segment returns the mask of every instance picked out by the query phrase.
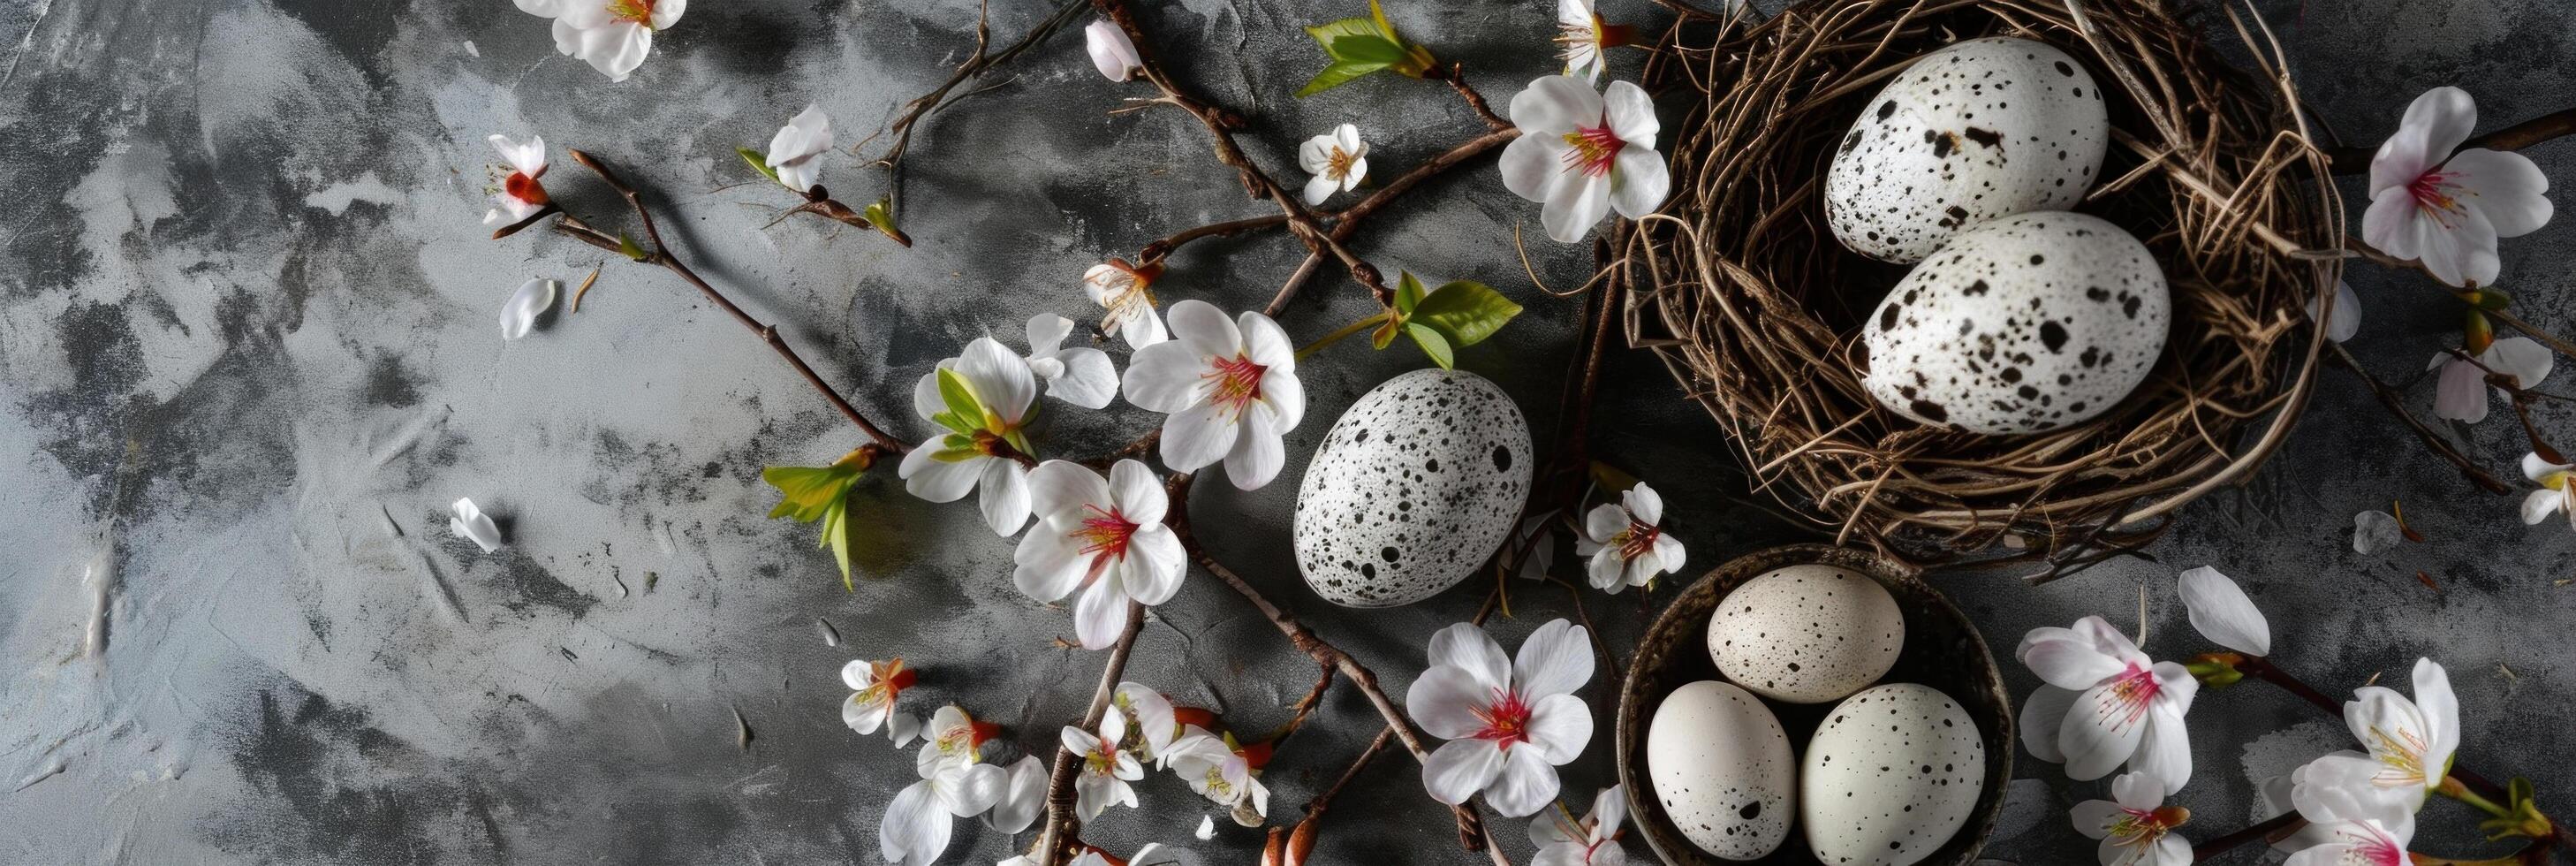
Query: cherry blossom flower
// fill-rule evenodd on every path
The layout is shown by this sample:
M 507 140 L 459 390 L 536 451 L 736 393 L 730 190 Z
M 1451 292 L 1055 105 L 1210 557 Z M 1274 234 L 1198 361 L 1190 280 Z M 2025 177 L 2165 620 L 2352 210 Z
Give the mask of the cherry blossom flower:
M 1367 143 L 1361 139 L 1355 125 L 1344 123 L 1330 133 L 1316 136 L 1306 141 L 1299 149 L 1300 167 L 1313 176 L 1303 189 L 1303 201 L 1310 206 L 1319 205 L 1336 192 L 1354 190 L 1367 174 Z
M 552 33 L 558 52 L 581 60 L 618 83 L 624 81 L 648 56 L 655 32 L 675 25 L 685 11 L 687 0 L 515 0 L 521 11 L 553 19 Z
M 1113 694 L 1113 706 L 1129 716 L 1142 747 L 1140 759 L 1155 762 L 1158 770 L 1167 762 L 1171 746 L 1185 733 L 1183 724 L 1178 721 L 1178 711 L 1169 699 L 1158 691 L 1133 682 L 1121 682 Z M 1191 725 L 1187 730 L 1205 733 Z
M 1017 533 L 1030 517 L 1029 470 L 1006 454 L 1028 452 L 1021 429 L 1032 418 L 1037 386 L 1030 364 L 991 338 L 983 336 L 969 343 L 961 356 L 941 361 L 936 370 L 917 381 L 914 395 L 917 414 L 948 429 L 907 453 L 898 471 L 910 493 L 931 502 L 953 502 L 980 488 L 979 508 L 990 529 L 1005 536 Z M 953 398 L 946 384 L 954 384 L 960 393 Z
M 1578 555 L 1589 557 L 1588 572 L 1590 585 L 1615 595 L 1625 587 L 1644 587 L 1661 573 L 1678 570 L 1685 564 L 1686 552 L 1680 541 L 1661 530 L 1662 500 L 1653 489 L 1641 482 L 1622 493 L 1621 504 L 1600 504 L 1588 513 L 1577 546 Z
M 1041 602 L 1053 602 L 1080 593 L 1074 608 L 1077 634 L 1085 649 L 1102 649 L 1113 645 L 1126 624 L 1130 599 L 1150 607 L 1168 601 L 1180 586 L 1186 570 L 1185 555 L 1178 537 L 1162 521 L 1168 506 L 1167 492 L 1143 463 L 1128 458 L 1113 466 L 1108 480 L 1087 467 L 1061 460 L 1046 461 L 1030 474 L 1030 495 L 1040 522 L 1023 538 L 1015 552 L 1014 585 Z
M 452 503 L 450 527 L 452 534 L 473 541 L 484 553 L 490 553 L 503 546 L 504 541 L 496 524 L 469 498 L 459 498 Z
M 2297 813 L 2309 823 L 2274 847 L 2291 853 L 2284 866 L 2404 866 L 2413 862 L 2407 851 L 2414 829 L 2413 810 L 2393 803 L 2366 790 L 2349 786 L 2308 784 L 2303 777 L 2313 764 L 2293 776 L 2300 782 L 2291 794 Z
M 2256 657 L 2268 655 L 2271 648 L 2271 634 L 2265 617 L 2236 582 L 2213 568 L 2204 566 L 2185 571 L 2178 577 L 2179 593 L 2193 627 L 2206 638 L 2227 648 Z
M 1163 271 L 1162 265 L 1153 262 L 1142 266 L 1131 265 L 1119 257 L 1087 269 L 1083 282 L 1086 293 L 1094 303 L 1100 304 L 1106 311 L 1101 327 L 1103 334 L 1123 335 L 1133 350 L 1168 340 L 1168 333 L 1156 308 L 1150 285 Z
M 807 193 L 817 181 L 820 168 L 820 156 L 833 149 L 834 137 L 829 118 L 817 106 L 809 104 L 774 135 L 769 144 L 764 163 L 775 172 L 781 184 L 799 193 Z
M 1122 390 L 1129 402 L 1166 415 L 1159 449 L 1165 465 L 1177 472 L 1193 472 L 1222 460 L 1229 480 L 1241 490 L 1256 490 L 1274 479 L 1284 464 L 1283 436 L 1300 422 L 1306 403 L 1296 372 L 1295 350 L 1282 329 L 1264 313 L 1246 311 L 1230 321 L 1217 307 L 1194 299 L 1173 304 L 1169 320 L 1175 339 L 1137 349 L 1123 378 Z
M 930 722 L 922 731 L 924 743 L 916 758 L 916 771 L 922 778 L 931 778 L 940 767 L 950 764 L 973 764 L 981 762 L 982 746 L 999 733 L 999 726 L 993 723 L 977 721 L 961 708 L 953 704 L 942 707 L 934 713 Z
M 956 705 L 948 705 L 935 712 L 915 764 L 920 781 L 900 792 L 889 806 L 880 826 L 880 852 L 891 862 L 929 864 L 946 849 L 955 820 L 986 813 L 998 803 L 1010 782 L 1010 775 L 999 768 L 982 763 L 982 745 L 998 732 L 998 726 L 977 721 Z
M 535 320 L 550 308 L 556 296 L 558 284 L 552 280 L 537 278 L 523 283 L 505 303 L 499 318 L 503 340 L 515 340 L 525 337 L 533 328 Z
M 1143 65 L 1137 49 L 1122 29 L 1108 19 L 1096 19 L 1085 27 L 1086 48 L 1095 68 L 1106 78 L 1115 82 L 1129 81 Z
M 2541 486 L 2526 496 L 2521 509 L 2523 523 L 2535 525 L 2555 513 L 2566 513 L 2572 527 L 2576 525 L 2576 484 L 2570 484 L 2571 479 L 2576 479 L 2576 465 L 2551 463 L 2533 452 L 2522 459 L 2522 468 L 2527 478 Z
M 1104 351 L 1086 346 L 1062 347 L 1062 341 L 1072 332 L 1074 322 L 1061 316 L 1044 313 L 1031 317 L 1025 329 L 1031 352 L 1025 357 L 1033 375 L 1044 385 L 1046 395 L 1089 409 L 1105 409 L 1116 395 L 1119 383 L 1114 364 Z
M 1071 725 L 1061 730 L 1062 745 L 1083 762 L 1075 783 L 1078 815 L 1086 822 L 1094 820 L 1112 804 L 1121 804 L 1131 807 L 1137 806 L 1136 796 L 1129 782 L 1143 778 L 1143 768 L 1134 756 L 1122 750 L 1119 744 L 1125 739 L 1126 725 L 1123 713 L 1108 713 L 1103 715 L 1097 734 Z
M 1171 767 L 1192 789 L 1213 802 L 1241 813 L 1248 807 L 1254 825 L 1267 815 L 1268 789 L 1258 780 L 1258 772 L 1245 754 L 1231 746 L 1226 739 L 1201 731 L 1172 742 L 1169 747 Z
M 1560 786 L 1555 768 L 1573 760 L 1583 752 L 1594 730 L 1590 709 L 1574 692 L 1592 677 L 1594 661 L 1586 630 L 1560 618 L 1542 625 L 1522 644 L 1516 659 L 1507 664 L 1500 646 L 1472 623 L 1455 624 L 1434 635 L 1429 646 L 1430 667 L 1407 690 L 1407 705 L 1414 720 L 1432 735 L 1447 740 L 1424 763 L 1424 786 L 1433 799 L 1456 806 L 1482 791 L 1488 804 L 1505 817 L 1525 817 L 1555 801 Z
M 2368 754 L 2347 751 L 2326 755 L 2306 765 L 2296 783 L 2294 802 L 2301 791 L 2319 788 L 2345 789 L 2357 797 L 2382 799 L 2396 810 L 2410 815 L 2448 774 L 2460 737 L 2458 704 L 2444 668 L 2429 659 L 2419 659 L 2412 671 L 2414 694 L 2412 701 L 2388 687 L 2366 686 L 2356 690 L 2354 700 L 2345 704 L 2345 723 Z
M 982 816 L 988 827 L 1007 835 L 1015 835 L 1027 829 L 1043 811 L 1045 804 L 1047 770 L 1036 756 L 1024 756 L 1007 770 L 1000 796 L 992 808 Z
M 2362 227 L 2366 243 L 2400 259 L 2418 259 L 2435 278 L 2454 286 L 2493 284 L 2499 271 L 2498 239 L 2527 235 L 2547 223 L 2553 212 L 2546 178 L 2528 158 L 2515 153 L 2473 148 L 2452 153 L 2468 138 L 2477 121 L 2474 102 L 2466 92 L 2454 87 L 2437 87 L 2422 94 L 2408 107 L 2397 131 L 2379 148 L 2371 163 L 2370 203 Z
M 1627 810 L 1624 786 L 1615 785 L 1598 793 L 1591 809 L 1580 822 L 1573 821 L 1569 812 L 1559 809 L 1546 818 L 1533 820 L 1527 831 L 1536 850 L 1530 866 L 1623 866 L 1627 861 L 1626 851 L 1618 844 Z
M 2536 341 L 2526 337 L 2497 339 L 2471 363 L 2448 352 L 2436 353 L 2428 364 L 2427 370 L 2439 372 L 2434 412 L 2439 417 L 2475 424 L 2486 418 L 2490 407 L 2489 392 L 2510 399 L 2510 394 L 2487 386 L 2487 371 L 2513 376 L 2522 387 L 2538 387 L 2554 368 L 2554 353 Z
M 884 727 L 898 747 L 908 744 L 921 728 L 918 719 L 896 711 L 895 706 L 901 692 L 914 684 L 917 675 L 899 656 L 885 661 L 853 660 L 842 666 L 841 677 L 853 693 L 842 705 L 842 719 L 854 732 L 869 736 Z
M 2071 628 L 2044 627 L 2030 631 L 2019 647 L 2017 657 L 2046 682 L 2025 703 L 2020 719 L 2022 742 L 2037 758 L 2065 765 L 2070 779 L 2099 779 L 2124 762 L 2177 788 L 2188 782 L 2193 768 L 2184 719 L 2200 685 L 2182 664 L 2152 661 L 2126 636 L 2097 616 L 2081 619 Z
M 1640 87 L 1625 81 L 1612 82 L 1605 93 L 1596 93 L 1587 83 L 1568 74 L 1537 79 L 1513 98 L 1508 111 L 1522 135 L 1508 145 L 1499 163 L 1506 188 L 1525 199 L 1543 203 L 1542 222 L 1552 240 L 1575 243 L 1612 210 L 1632 219 L 1651 213 L 1667 197 L 1670 175 L 1654 143 L 1660 127 L 1650 100 Z
M 532 136 L 526 144 L 513 143 L 505 135 L 493 134 L 487 140 L 511 170 L 492 197 L 495 207 L 487 212 L 482 222 L 487 225 L 514 223 L 532 217 L 550 203 L 550 197 L 540 180 L 548 169 L 545 144 L 541 136 Z
M 1564 62 L 1563 75 L 1584 75 L 1587 82 L 1596 83 L 1606 67 L 1605 49 L 1627 44 L 1633 37 L 1633 26 L 1607 24 L 1597 13 L 1594 0 L 1559 0 L 1557 7 L 1559 55 Z
M 2188 866 L 2195 861 L 2189 841 L 2171 832 L 2191 818 L 2188 809 L 2162 806 L 2168 792 L 2163 782 L 2150 774 L 2132 772 L 2112 779 L 2113 800 L 2087 800 L 2071 809 L 2071 818 L 2076 829 L 2086 837 L 2102 840 L 2096 852 L 2101 866 Z
M 2333 307 L 2330 318 L 2324 325 L 2328 340 L 2339 343 L 2346 341 L 2356 334 L 2362 319 L 2362 311 L 2356 294 L 2347 282 L 2339 279 L 2335 287 Z M 2311 297 L 2306 306 L 2307 315 L 2313 321 L 2318 320 L 2321 309 L 2321 297 Z

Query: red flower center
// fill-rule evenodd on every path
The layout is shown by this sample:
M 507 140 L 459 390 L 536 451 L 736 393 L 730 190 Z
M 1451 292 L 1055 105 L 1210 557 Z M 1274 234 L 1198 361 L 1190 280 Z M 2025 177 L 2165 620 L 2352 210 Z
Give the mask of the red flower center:
M 1514 744 L 1530 741 L 1528 727 L 1534 710 L 1516 691 L 1509 689 L 1496 689 L 1496 699 L 1490 704 L 1472 708 L 1472 712 L 1484 723 L 1484 727 L 1473 734 L 1475 738 L 1494 742 L 1500 748 L 1506 751 Z
M 1578 171 L 1587 176 L 1602 177 L 1611 171 L 1615 157 L 1627 144 L 1608 128 L 1604 127 L 1578 127 L 1576 131 L 1565 134 L 1563 138 L 1570 147 L 1561 158 L 1565 164 L 1565 170 Z
M 538 180 L 522 173 L 514 171 L 505 178 L 503 185 L 505 193 L 513 198 L 529 204 L 542 206 L 550 200 L 545 189 Z
M 1619 554 L 1622 560 L 1631 560 L 1653 549 L 1661 531 L 1658 527 L 1637 521 L 1632 517 L 1629 526 L 1620 535 Z
M 1087 504 L 1083 507 L 1091 514 L 1069 536 L 1082 542 L 1080 553 L 1092 557 L 1092 563 L 1085 579 L 1086 583 L 1095 578 L 1111 563 L 1124 557 L 1129 547 L 1131 538 L 1140 525 L 1124 517 L 1120 511 L 1114 508 L 1105 510 L 1096 505 Z
M 607 4 L 606 9 L 614 20 L 636 24 L 650 28 L 652 15 L 657 0 L 612 0 Z
M 2152 700 L 2161 692 L 2162 684 L 2149 667 L 2133 662 L 2108 684 L 2110 701 L 2100 708 L 2114 728 L 2136 724 L 2147 715 Z
M 1209 400 L 1238 418 L 1250 404 L 1261 397 L 1261 384 L 1266 367 L 1251 361 L 1247 356 L 1239 354 L 1229 359 L 1218 359 L 1212 362 L 1211 369 L 1201 377 L 1216 380 Z

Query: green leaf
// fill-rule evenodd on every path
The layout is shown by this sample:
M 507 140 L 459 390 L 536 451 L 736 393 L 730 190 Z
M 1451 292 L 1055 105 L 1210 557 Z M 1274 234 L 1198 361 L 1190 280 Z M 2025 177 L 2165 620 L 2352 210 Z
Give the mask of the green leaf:
M 1410 315 L 1427 292 L 1417 277 L 1406 271 L 1400 273 L 1399 283 L 1395 294 L 1395 304 L 1398 312 Z
M 1390 43 L 1394 37 L 1378 28 L 1375 22 L 1367 18 L 1354 17 L 1303 28 L 1325 50 L 1327 55 L 1337 60 L 1348 59 L 1334 48 L 1336 40 L 1352 37 L 1362 37 Z
M 836 465 L 823 467 L 770 466 L 763 469 L 762 476 L 765 482 L 782 491 L 782 500 L 767 516 L 771 518 L 786 516 L 800 522 L 810 523 L 824 518 L 832 507 L 839 502 L 860 477 L 862 470 L 853 465 Z
M 982 428 L 986 411 L 963 378 L 952 369 L 942 368 L 936 372 L 939 393 L 949 410 L 933 420 L 960 434 L 971 434 Z
M 1327 54 L 1340 63 L 1354 63 L 1391 65 L 1407 59 L 1406 47 L 1385 37 L 1373 34 L 1335 36 L 1325 47 Z
M 1366 75 L 1389 68 L 1387 63 L 1348 63 L 1338 62 L 1323 70 L 1296 92 L 1295 97 L 1302 98 L 1341 86 Z
M 635 261 L 642 262 L 647 260 L 648 254 L 631 238 L 621 232 L 618 239 L 620 252 Z
M 881 198 L 866 207 L 862 213 L 862 218 L 881 231 L 891 234 L 898 232 L 895 221 L 890 209 L 891 196 Z
M 766 165 L 764 155 L 747 147 L 737 149 L 737 154 L 754 170 L 774 182 L 781 182 L 775 170 Z
M 1378 317 L 1383 322 L 1372 331 L 1371 342 L 1374 349 L 1382 350 L 1389 346 L 1405 324 L 1400 318 L 1381 313 Z
M 1454 367 L 1454 352 L 1448 339 L 1437 330 L 1420 323 L 1410 323 L 1405 326 L 1406 333 L 1418 344 L 1434 363 L 1443 369 L 1450 369 Z
M 1455 281 L 1441 286 L 1422 298 L 1412 311 L 1412 321 L 1437 329 L 1458 346 L 1473 345 L 1491 336 L 1521 312 L 1523 308 L 1490 287 L 1473 281 Z
M 1387 18 L 1379 0 L 1369 0 L 1370 14 L 1371 19 L 1381 33 L 1389 40 L 1401 43 L 1402 39 L 1396 32 Z
M 845 498 L 832 508 L 823 530 L 823 544 L 831 549 L 836 563 L 844 580 L 845 592 L 854 592 L 853 568 L 852 561 L 856 540 L 855 532 L 856 522 L 849 519 L 847 502 Z

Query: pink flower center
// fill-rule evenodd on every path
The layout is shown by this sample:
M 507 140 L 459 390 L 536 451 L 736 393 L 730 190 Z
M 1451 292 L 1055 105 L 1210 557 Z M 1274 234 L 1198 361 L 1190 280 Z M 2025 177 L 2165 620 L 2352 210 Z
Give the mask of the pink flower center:
M 1215 386 L 1209 397 L 1211 403 L 1239 417 L 1250 404 L 1261 397 L 1261 384 L 1266 367 L 1251 361 L 1247 356 L 1239 354 L 1233 358 L 1213 360 L 1209 371 L 1201 377 L 1215 380 Z
M 2438 169 L 2424 173 L 2408 184 L 2408 190 L 2420 212 L 2436 221 L 2443 229 L 2457 228 L 2456 220 L 2464 208 L 2451 192 L 2458 188 L 2452 181 L 2455 176 Z
M 1471 710 L 1485 725 L 1474 734 L 1475 738 L 1493 742 L 1506 752 L 1512 745 L 1529 741 L 1528 728 L 1533 711 L 1529 704 L 1515 691 L 1510 689 L 1496 689 L 1496 698 L 1491 704 L 1475 707 Z
M 2110 700 L 2101 707 L 2105 721 L 2117 728 L 2136 724 L 2145 717 L 2152 702 L 2161 692 L 2162 684 L 2148 667 L 2132 661 L 2124 671 L 2107 684 Z
M 2355 822 L 2338 826 L 2332 834 L 2350 845 L 2338 862 L 2355 866 L 2405 866 L 2411 861 L 2403 845 L 2375 825 Z
M 1562 137 L 1569 146 L 1561 158 L 1567 171 L 1578 171 L 1589 177 L 1603 177 L 1611 171 L 1615 157 L 1627 144 L 1607 127 L 1580 127 Z

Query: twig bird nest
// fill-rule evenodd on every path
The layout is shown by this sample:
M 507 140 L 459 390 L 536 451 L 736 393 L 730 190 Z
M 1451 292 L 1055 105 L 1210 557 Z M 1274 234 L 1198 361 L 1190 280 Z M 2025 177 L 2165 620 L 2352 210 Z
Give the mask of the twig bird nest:
M 2307 397 L 2323 338 L 2306 317 L 2310 298 L 2334 296 L 2343 208 L 2268 29 L 2218 2 L 2195 3 L 2188 18 L 2166 0 L 1808 0 L 1761 24 L 1684 22 L 1663 35 L 1645 78 L 1666 102 L 1673 192 L 1663 210 L 1614 237 L 1602 278 L 1633 295 L 1625 324 L 1632 344 L 1654 347 L 1685 390 L 1718 420 L 1754 474 L 1758 488 L 1851 540 L 1918 562 L 2047 557 L 2058 569 L 2153 536 L 2184 502 L 2244 478 L 2282 442 Z M 1868 101 L 1915 58 L 1960 40 L 2000 34 L 2047 42 L 2083 62 L 2106 91 L 2112 138 L 2098 185 L 2073 209 L 2110 220 L 2143 241 L 2171 284 L 2172 330 L 2148 379 L 2110 412 L 2067 428 L 2027 435 L 1983 435 L 1917 423 L 1880 406 L 1865 387 L 1864 319 L 1906 270 L 1848 251 L 1828 228 L 1823 190 L 1829 163 Z M 2239 70 L 2201 40 L 2205 25 L 2232 29 L 2256 66 Z

